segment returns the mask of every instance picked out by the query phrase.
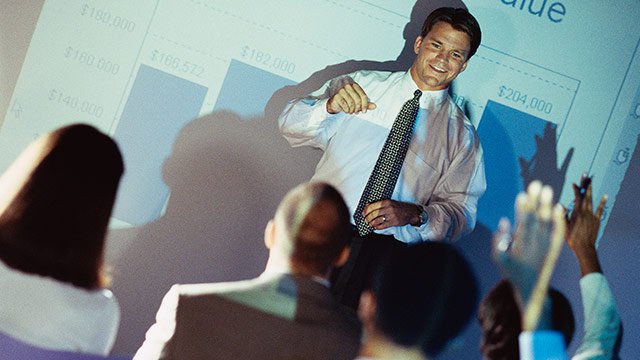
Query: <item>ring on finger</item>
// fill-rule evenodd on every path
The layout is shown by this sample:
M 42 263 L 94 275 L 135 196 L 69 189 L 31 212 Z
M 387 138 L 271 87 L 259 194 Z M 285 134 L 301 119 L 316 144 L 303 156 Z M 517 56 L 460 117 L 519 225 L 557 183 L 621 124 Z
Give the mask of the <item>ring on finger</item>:
M 384 216 L 382 216 L 382 222 L 386 222 L 386 217 Z

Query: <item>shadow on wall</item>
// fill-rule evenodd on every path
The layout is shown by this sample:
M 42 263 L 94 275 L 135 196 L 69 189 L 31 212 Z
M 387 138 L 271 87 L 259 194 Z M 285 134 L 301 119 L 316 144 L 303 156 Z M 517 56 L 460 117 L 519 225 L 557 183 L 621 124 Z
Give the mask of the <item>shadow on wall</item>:
M 216 112 L 188 123 L 180 132 L 174 144 L 172 152 L 163 165 L 162 174 L 171 191 L 164 214 L 153 222 L 134 228 L 112 230 L 109 235 L 108 263 L 113 267 L 113 291 L 121 304 L 122 320 L 113 353 L 130 355 L 142 344 L 145 332 L 152 323 L 163 296 L 172 284 L 239 280 L 257 276 L 264 268 L 268 254 L 263 243 L 264 228 L 284 194 L 294 186 L 309 179 L 317 161 L 312 150 L 294 154 L 272 124 L 260 119 L 242 119 L 230 112 Z

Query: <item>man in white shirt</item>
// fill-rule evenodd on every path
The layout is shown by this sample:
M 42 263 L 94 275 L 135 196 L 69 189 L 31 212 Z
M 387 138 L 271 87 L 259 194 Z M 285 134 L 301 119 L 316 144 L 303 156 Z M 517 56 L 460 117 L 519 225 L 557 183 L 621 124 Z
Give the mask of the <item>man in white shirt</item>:
M 371 233 L 365 236 L 355 236 L 352 240 L 352 256 L 336 278 L 335 289 L 345 304 L 356 307 L 362 289 L 367 286 L 381 256 L 407 244 L 431 240 L 453 240 L 472 231 L 475 225 L 477 201 L 486 188 L 481 146 L 475 129 L 469 120 L 448 94 L 449 85 L 463 71 L 480 44 L 481 34 L 477 20 L 464 9 L 438 8 L 428 16 L 414 44 L 415 59 L 409 72 L 358 71 L 332 80 L 310 96 L 290 102 L 278 119 L 281 131 L 292 146 L 314 146 L 324 151 L 312 180 L 330 182 L 342 193 L 353 217 L 358 216 L 360 199 L 387 137 L 404 103 L 420 90 L 419 107 L 402 167 L 391 197 L 366 204 L 361 213 Z
M 360 341 L 360 326 L 354 311 L 338 303 L 331 294 L 327 278 L 332 267 L 346 261 L 348 254 L 347 240 L 350 232 L 349 213 L 339 193 L 327 183 L 309 183 L 298 186 L 286 195 L 265 230 L 265 243 L 269 251 L 269 258 L 264 272 L 257 278 L 238 282 L 183 285 L 174 285 L 164 298 L 156 317 L 156 322 L 147 332 L 145 342 L 133 358 L 142 360 L 160 359 L 352 359 L 356 356 Z

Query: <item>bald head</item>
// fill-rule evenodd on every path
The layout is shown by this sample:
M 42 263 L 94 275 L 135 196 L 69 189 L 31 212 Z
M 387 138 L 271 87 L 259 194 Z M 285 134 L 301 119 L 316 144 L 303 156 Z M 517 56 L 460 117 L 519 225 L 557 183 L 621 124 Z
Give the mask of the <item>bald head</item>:
M 345 248 L 351 229 L 349 211 L 340 193 L 329 184 L 317 182 L 299 185 L 288 193 L 280 204 L 276 212 L 275 223 L 281 234 L 274 244 L 279 252 L 288 257 L 292 267 L 295 271 L 311 275 L 325 275 Z

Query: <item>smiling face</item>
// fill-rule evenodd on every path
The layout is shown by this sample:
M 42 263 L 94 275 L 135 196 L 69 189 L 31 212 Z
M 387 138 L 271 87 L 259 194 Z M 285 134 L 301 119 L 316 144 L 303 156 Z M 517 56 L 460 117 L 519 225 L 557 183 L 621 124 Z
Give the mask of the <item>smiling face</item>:
M 418 37 L 414 44 L 414 50 L 417 55 L 410 70 L 413 79 L 420 89 L 429 91 L 446 89 L 457 76 L 460 73 L 466 69 L 470 46 L 471 39 L 466 33 L 456 30 L 448 23 L 442 21 L 433 25 L 430 31 L 423 37 Z

